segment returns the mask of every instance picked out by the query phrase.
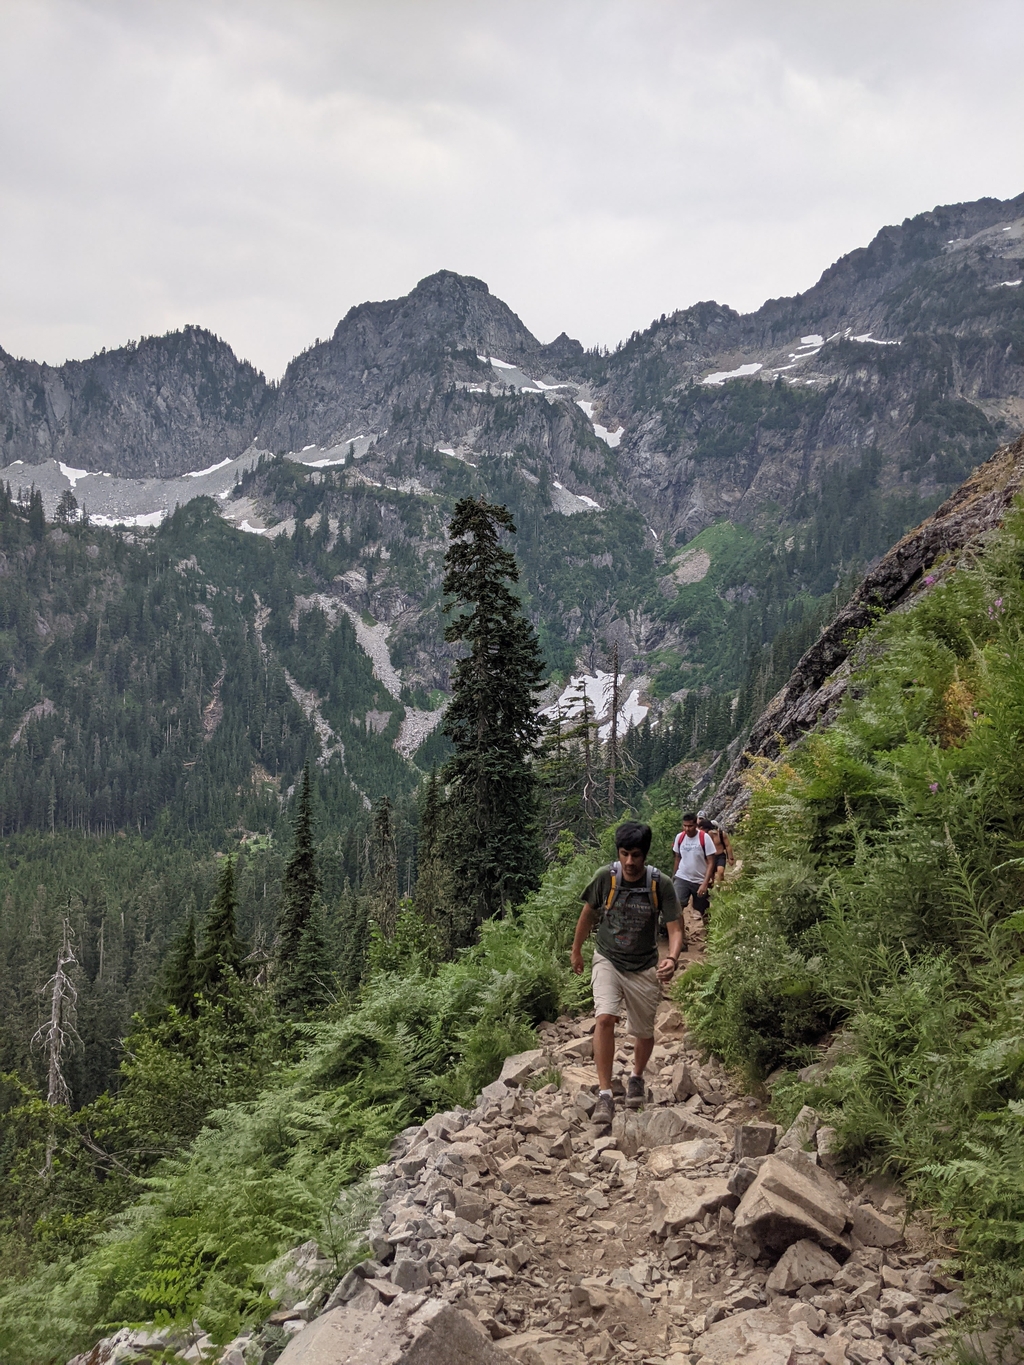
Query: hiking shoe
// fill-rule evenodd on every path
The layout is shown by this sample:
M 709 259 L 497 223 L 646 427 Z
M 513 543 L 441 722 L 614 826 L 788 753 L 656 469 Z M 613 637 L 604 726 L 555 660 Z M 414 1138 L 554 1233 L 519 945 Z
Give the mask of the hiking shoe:
M 625 1106 L 629 1109 L 640 1109 L 645 1101 L 645 1083 L 642 1076 L 631 1075 L 628 1079 L 626 1091 Z
M 599 1095 L 597 1102 L 591 1116 L 591 1122 L 596 1125 L 603 1126 L 611 1126 L 614 1115 L 614 1099 L 609 1095 Z

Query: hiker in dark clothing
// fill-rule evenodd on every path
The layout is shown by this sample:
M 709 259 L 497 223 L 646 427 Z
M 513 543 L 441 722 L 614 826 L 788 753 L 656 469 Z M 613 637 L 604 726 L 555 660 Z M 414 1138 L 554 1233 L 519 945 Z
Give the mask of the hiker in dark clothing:
M 681 913 L 670 879 L 645 863 L 653 835 L 649 826 L 628 820 L 616 829 L 617 862 L 601 870 L 586 889 L 572 947 L 571 966 L 578 975 L 583 971 L 582 945 L 596 925 L 596 943 L 591 974 L 595 1008 L 594 1052 L 600 1093 L 591 1119 L 597 1124 L 610 1124 L 615 1110 L 611 1089 L 615 1044 L 615 1025 L 625 1011 L 628 1031 L 634 1035 L 634 1065 L 626 1087 L 626 1107 L 639 1109 L 645 1097 L 643 1074 L 653 1048 L 655 1015 L 661 999 L 661 987 L 672 979 L 685 945 Z M 656 939 L 659 911 L 668 927 L 669 952 L 659 965 Z

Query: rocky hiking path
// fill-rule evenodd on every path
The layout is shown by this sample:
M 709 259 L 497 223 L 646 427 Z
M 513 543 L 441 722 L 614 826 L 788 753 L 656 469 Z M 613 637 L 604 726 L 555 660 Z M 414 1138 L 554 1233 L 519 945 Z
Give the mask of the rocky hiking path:
M 832 1132 L 805 1108 L 787 1132 L 765 1120 L 757 1098 L 737 1094 L 716 1062 L 700 1062 L 677 1007 L 665 1000 L 659 1010 L 645 1106 L 637 1112 L 622 1108 L 622 1089 L 633 1055 L 627 1038 L 616 1055 L 617 1112 L 610 1130 L 590 1122 L 596 1098 L 591 1018 L 540 1025 L 537 1049 L 506 1059 L 500 1078 L 484 1089 L 475 1108 L 439 1114 L 395 1139 L 390 1160 L 371 1174 L 377 1212 L 365 1233 L 370 1256 L 338 1281 L 314 1241 L 287 1253 L 273 1266 L 268 1288 L 280 1306 L 263 1328 L 218 1349 L 206 1338 L 175 1338 L 173 1332 L 120 1332 L 69 1365 L 102 1365 L 175 1349 L 184 1359 L 234 1365 L 575 1365 L 636 1362 L 643 1365 L 803 1365 L 911 1361 L 942 1353 L 945 1325 L 964 1309 L 956 1282 L 944 1274 L 927 1223 L 906 1220 L 903 1197 L 891 1189 L 852 1186 L 839 1177 L 830 1154 Z

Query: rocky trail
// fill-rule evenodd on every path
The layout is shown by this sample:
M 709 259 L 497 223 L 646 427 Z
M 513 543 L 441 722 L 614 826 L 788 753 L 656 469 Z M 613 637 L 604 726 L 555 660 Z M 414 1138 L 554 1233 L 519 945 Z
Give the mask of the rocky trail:
M 729 1365 L 806 1365 L 912 1361 L 942 1354 L 946 1326 L 964 1310 L 957 1284 L 941 1268 L 942 1249 L 925 1220 L 907 1220 L 903 1196 L 891 1188 L 846 1184 L 830 1156 L 832 1132 L 805 1108 L 787 1132 L 765 1120 L 757 1098 L 735 1094 L 725 1073 L 690 1047 L 681 1013 L 667 1000 L 660 1006 L 645 1106 L 637 1112 L 622 1108 L 632 1049 L 623 1045 L 616 1057 L 616 1115 L 610 1130 L 590 1122 L 596 1098 L 591 1018 L 541 1025 L 537 1049 L 506 1060 L 500 1078 L 485 1088 L 475 1108 L 441 1113 L 396 1138 L 389 1161 L 371 1174 L 378 1210 L 366 1230 L 367 1258 L 339 1279 L 312 1241 L 276 1262 L 269 1286 L 280 1307 L 262 1328 L 218 1349 L 206 1338 L 176 1339 L 170 1331 L 116 1334 L 70 1365 L 102 1365 L 172 1349 L 186 1359 L 233 1365 L 564 1365 Z M 992 1340 L 975 1343 L 993 1361 Z

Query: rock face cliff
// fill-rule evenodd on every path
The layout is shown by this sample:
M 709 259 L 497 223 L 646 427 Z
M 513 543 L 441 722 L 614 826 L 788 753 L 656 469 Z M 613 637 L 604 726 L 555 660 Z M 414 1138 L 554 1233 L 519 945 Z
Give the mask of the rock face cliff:
M 803 655 L 787 682 L 753 725 L 748 739 L 709 804 L 727 826 L 733 825 L 746 806 L 749 795 L 742 777 L 755 758 L 776 758 L 782 749 L 832 721 L 847 690 L 858 637 L 882 614 L 896 610 L 951 570 L 999 524 L 1024 484 L 1024 442 L 1024 437 L 1001 449 L 971 475 L 937 511 L 899 541 L 871 571 L 815 644 Z
M 0 458 L 5 466 L 19 460 L 31 466 L 53 458 L 73 467 L 125 476 L 166 478 L 205 467 L 245 450 L 252 442 L 267 395 L 265 378 L 246 362 L 238 360 L 225 342 L 199 327 L 188 327 L 181 332 L 146 338 L 119 349 L 54 367 L 14 358 L 0 351 Z
M 275 387 L 210 334 L 196 327 L 55 368 L 0 355 L 0 464 L 58 458 L 77 467 L 138 476 L 173 476 L 239 454 L 252 444 L 277 453 L 334 448 L 368 436 L 383 454 L 440 446 L 480 453 L 528 449 L 549 457 L 554 477 L 587 497 L 613 486 L 677 544 L 723 516 L 754 523 L 769 503 L 789 511 L 827 486 L 829 472 L 870 460 L 880 486 L 935 495 L 958 482 L 977 460 L 1024 425 L 1024 195 L 939 208 L 880 232 L 870 245 L 844 256 L 801 296 L 770 301 L 748 316 L 711 302 L 663 316 L 608 356 L 589 354 L 564 334 L 545 347 L 480 280 L 440 270 L 402 299 L 358 305 L 341 320 L 332 337 L 298 356 Z
M 401 299 L 359 305 L 271 385 L 215 337 L 196 327 L 55 368 L 0 355 L 0 475 L 16 489 L 36 480 L 51 512 L 69 487 L 94 517 L 151 526 L 181 501 L 206 492 L 241 528 L 269 534 L 323 517 L 354 553 L 343 575 L 354 609 L 402 626 L 411 655 L 430 657 L 413 683 L 428 690 L 439 681 L 445 658 L 421 611 L 435 612 L 436 580 L 422 571 L 444 552 L 443 509 L 467 493 L 506 503 L 515 510 L 534 613 L 553 669 L 606 666 L 613 646 L 665 698 L 708 687 L 736 689 L 783 629 L 799 629 L 739 719 L 754 715 L 823 617 L 829 597 L 953 491 L 972 469 L 1024 426 L 1024 195 L 940 208 L 881 231 L 869 245 L 841 259 L 801 296 L 770 301 L 746 317 L 711 301 L 659 318 L 610 354 L 589 353 L 565 335 L 544 346 L 481 280 L 440 270 Z M 282 458 L 234 497 L 261 454 Z

